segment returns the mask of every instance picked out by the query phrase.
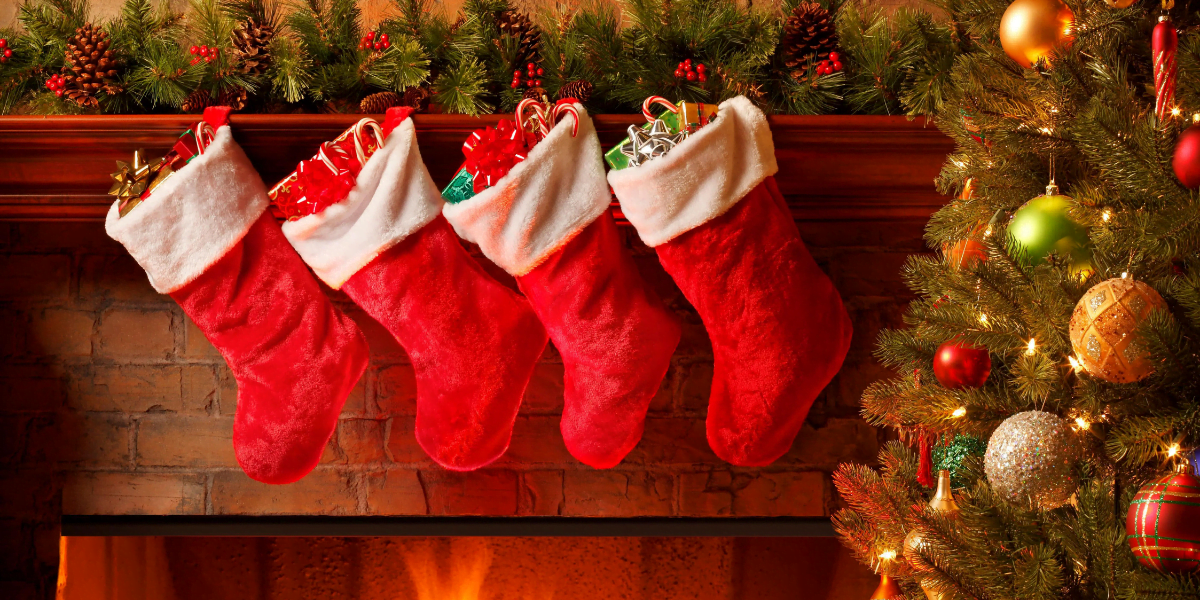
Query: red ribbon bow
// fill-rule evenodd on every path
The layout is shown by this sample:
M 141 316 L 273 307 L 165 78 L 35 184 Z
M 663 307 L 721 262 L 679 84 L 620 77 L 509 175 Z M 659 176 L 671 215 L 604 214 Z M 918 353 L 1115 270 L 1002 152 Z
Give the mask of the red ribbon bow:
M 526 134 L 512 121 L 506 119 L 498 122 L 495 127 L 487 127 L 473 132 L 463 145 L 463 151 L 466 159 L 463 166 L 473 176 L 473 189 L 476 194 L 493 185 L 506 175 L 513 166 L 524 160 L 529 146 Z

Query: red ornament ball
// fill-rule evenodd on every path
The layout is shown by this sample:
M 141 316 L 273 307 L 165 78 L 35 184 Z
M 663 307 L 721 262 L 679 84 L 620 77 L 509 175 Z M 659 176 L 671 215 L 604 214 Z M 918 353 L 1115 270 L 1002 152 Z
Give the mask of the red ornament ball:
M 1200 126 L 1191 126 L 1179 136 L 1175 147 L 1173 159 L 1173 169 L 1178 179 L 1186 188 L 1193 189 L 1200 187 Z
M 985 383 L 990 373 L 991 363 L 987 349 L 956 340 L 948 340 L 939 346 L 933 360 L 933 371 L 941 386 L 951 389 L 978 388 Z
M 1176 472 L 1158 478 L 1144 485 L 1137 493 L 1129 508 L 1126 525 L 1127 540 L 1135 556 L 1144 567 L 1164 573 L 1189 573 L 1200 572 L 1200 497 L 1200 479 L 1194 475 L 1190 466 L 1184 462 Z

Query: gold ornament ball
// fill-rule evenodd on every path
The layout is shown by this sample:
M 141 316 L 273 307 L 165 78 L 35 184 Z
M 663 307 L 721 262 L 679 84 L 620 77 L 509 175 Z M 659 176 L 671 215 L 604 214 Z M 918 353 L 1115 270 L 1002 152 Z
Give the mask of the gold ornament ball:
M 1076 306 L 1070 321 L 1070 338 L 1075 355 L 1087 373 L 1111 383 L 1131 383 L 1141 380 L 1153 372 L 1153 366 L 1144 354 L 1144 349 L 1135 338 L 1136 329 L 1155 309 L 1167 309 L 1165 301 L 1155 290 L 1145 283 L 1128 278 L 1113 278 L 1098 284 L 1087 291 Z
M 1138 0 L 1106 0 L 1107 4 L 1112 8 L 1121 9 L 1126 8 L 1133 5 Z
M 1046 58 L 1055 48 L 1069 46 L 1073 38 L 1073 13 L 1062 0 L 1015 0 L 1005 12 L 1000 23 L 999 34 L 1001 44 L 1008 56 L 1024 67 L 1031 67 L 1041 59 Z

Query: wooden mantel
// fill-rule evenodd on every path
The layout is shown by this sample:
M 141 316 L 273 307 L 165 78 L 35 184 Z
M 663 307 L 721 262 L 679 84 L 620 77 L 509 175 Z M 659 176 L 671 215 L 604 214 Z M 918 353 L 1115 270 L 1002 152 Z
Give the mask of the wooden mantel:
M 937 194 L 932 183 L 953 144 L 947 137 L 923 121 L 889 116 L 770 116 L 780 170 L 776 178 L 797 219 L 811 221 L 927 217 L 945 201 Z M 106 195 L 116 160 L 129 160 L 135 149 L 145 149 L 150 156 L 163 155 L 181 131 L 195 122 L 199 117 L 185 115 L 0 117 L 0 140 L 5 150 L 0 162 L 0 220 L 102 220 L 112 198 Z M 269 186 L 291 171 L 299 161 L 311 156 L 320 142 L 333 138 L 363 115 L 236 115 L 231 119 L 235 135 Z M 416 115 L 415 119 L 421 151 L 436 184 L 443 187 L 462 161 L 461 144 L 472 130 L 497 121 L 501 116 Z M 627 127 L 642 118 L 634 115 L 598 115 L 593 118 L 605 149 L 623 138 Z

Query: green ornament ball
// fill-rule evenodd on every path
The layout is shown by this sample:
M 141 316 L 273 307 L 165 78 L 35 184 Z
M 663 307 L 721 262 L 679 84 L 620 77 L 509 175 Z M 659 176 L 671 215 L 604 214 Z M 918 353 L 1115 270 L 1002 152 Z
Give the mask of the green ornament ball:
M 941 470 L 948 470 L 951 475 L 951 481 L 952 487 L 963 487 L 967 484 L 962 478 L 961 471 L 964 461 L 971 456 L 983 456 L 987 448 L 987 442 L 976 437 L 962 434 L 956 434 L 953 438 L 945 442 L 938 442 L 932 450 L 933 471 L 937 472 Z
M 1057 194 L 1057 189 L 1054 185 L 1047 187 L 1047 194 L 1034 198 L 1017 210 L 1008 226 L 1009 252 L 1030 267 L 1043 261 L 1052 253 L 1056 251 L 1071 257 L 1071 274 L 1078 275 L 1091 271 L 1091 251 L 1086 228 L 1070 218 L 1068 213 L 1071 198 Z

